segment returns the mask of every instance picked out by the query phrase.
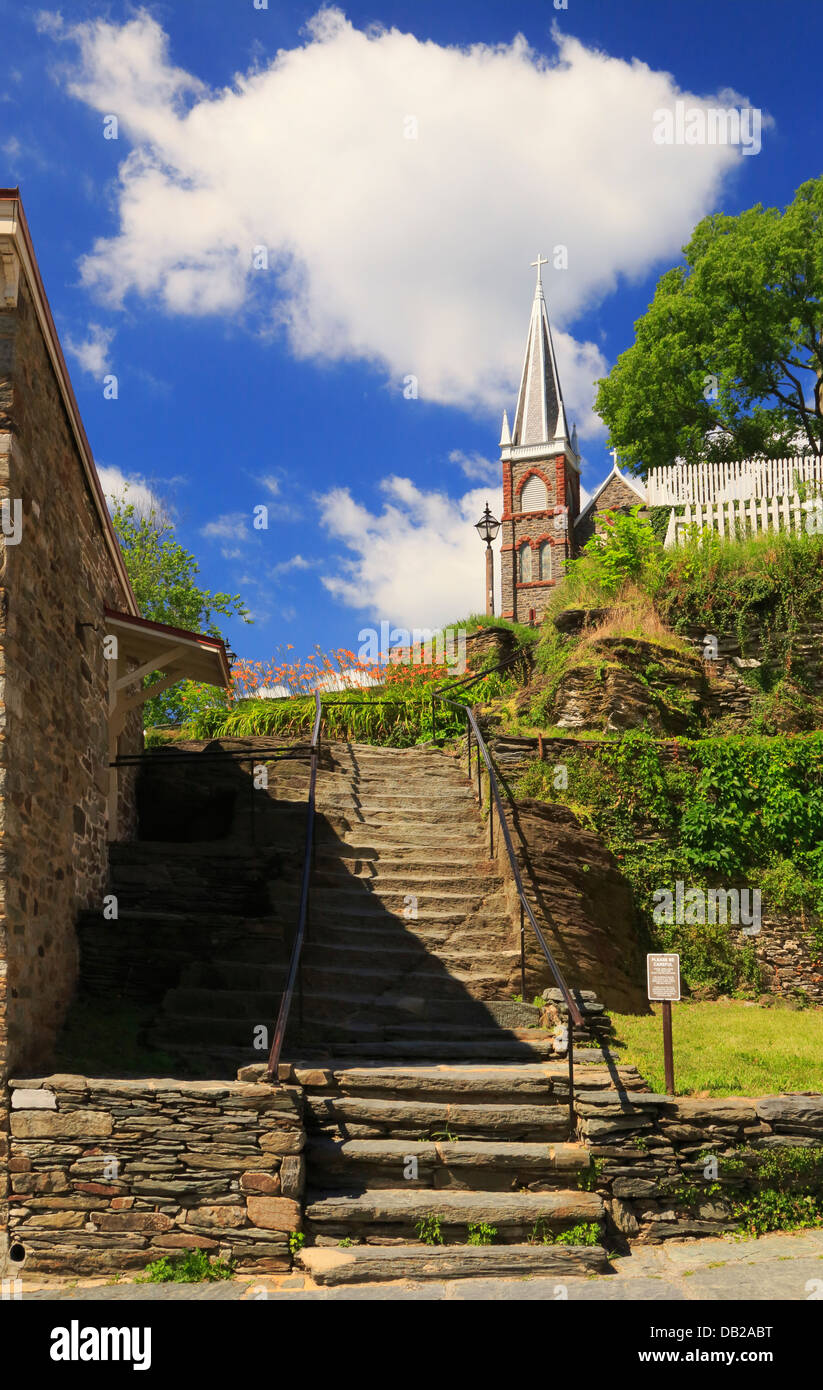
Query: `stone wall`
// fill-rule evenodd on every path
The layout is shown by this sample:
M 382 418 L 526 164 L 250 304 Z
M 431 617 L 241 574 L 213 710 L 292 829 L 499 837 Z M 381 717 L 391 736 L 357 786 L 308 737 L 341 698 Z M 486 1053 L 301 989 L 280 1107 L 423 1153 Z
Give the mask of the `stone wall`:
M 19 1275 L 27 1270 L 80 1276 L 141 1269 L 154 1260 L 196 1248 L 235 1262 L 243 1272 L 279 1272 L 290 1268 L 289 1235 L 300 1229 L 304 1178 L 303 1094 L 300 1087 L 243 1082 L 96 1079 L 73 1075 L 11 1081 L 9 1272 Z
M 823 1145 L 823 1094 L 783 1095 L 758 1098 L 679 1098 L 640 1092 L 595 1091 L 580 1093 L 576 1105 L 581 1135 L 599 1164 L 598 1187 L 606 1202 L 613 1226 L 627 1240 L 650 1244 L 690 1236 L 711 1236 L 740 1228 L 733 1214 L 733 1201 L 758 1189 L 745 1167 L 724 1171 L 724 1163 L 741 1162 L 753 1173 L 753 1155 L 759 1150 Z
M 21 542 L 5 545 L 2 599 L 4 683 L 2 758 L 4 911 L 2 951 L 7 1038 L 0 1070 L 37 1067 L 48 1056 L 74 986 L 78 961 L 74 925 L 78 911 L 100 903 L 106 881 L 107 708 L 108 684 L 103 648 L 105 603 L 122 610 L 128 603 L 108 547 L 26 277 L 21 274 L 16 306 L 0 312 L 0 493 L 23 504 Z M 122 751 L 134 751 L 142 739 L 139 712 L 122 741 Z
M 751 945 L 763 975 L 762 986 L 764 993 L 787 998 L 803 996 L 814 1004 L 823 1005 L 823 952 L 817 942 L 812 922 L 803 912 L 791 913 L 785 910 L 773 911 L 764 901 L 761 929 L 756 935 L 744 936 L 742 928 L 733 934 L 739 946 Z

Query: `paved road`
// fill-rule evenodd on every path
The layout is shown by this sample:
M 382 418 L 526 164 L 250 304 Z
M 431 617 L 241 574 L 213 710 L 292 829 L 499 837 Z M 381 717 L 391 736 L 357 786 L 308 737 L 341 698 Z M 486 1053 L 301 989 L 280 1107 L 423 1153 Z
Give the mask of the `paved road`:
M 823 1231 L 807 1231 L 746 1240 L 711 1239 L 668 1243 L 661 1247 L 648 1247 L 614 1260 L 614 1274 L 565 1280 L 534 1277 L 519 1279 L 475 1279 L 438 1282 L 374 1284 L 332 1289 L 317 1288 L 301 1275 L 254 1279 L 244 1278 L 208 1285 L 140 1285 L 123 1280 L 113 1285 L 98 1281 L 77 1284 L 32 1278 L 23 1280 L 23 1299 L 72 1301 L 95 1300 L 205 1300 L 228 1301 L 262 1299 L 311 1301 L 404 1300 L 499 1300 L 640 1301 L 677 1300 L 799 1301 L 823 1298 Z

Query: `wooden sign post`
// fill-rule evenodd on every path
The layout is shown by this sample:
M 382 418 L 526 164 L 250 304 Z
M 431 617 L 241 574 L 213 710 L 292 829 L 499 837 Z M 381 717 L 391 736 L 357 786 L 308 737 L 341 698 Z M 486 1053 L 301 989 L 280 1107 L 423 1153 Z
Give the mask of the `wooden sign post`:
M 680 959 L 677 953 L 647 954 L 647 971 L 648 997 L 651 1002 L 662 1002 L 664 1062 L 666 1094 L 674 1095 L 674 1078 L 671 1003 L 681 999 L 680 982 Z

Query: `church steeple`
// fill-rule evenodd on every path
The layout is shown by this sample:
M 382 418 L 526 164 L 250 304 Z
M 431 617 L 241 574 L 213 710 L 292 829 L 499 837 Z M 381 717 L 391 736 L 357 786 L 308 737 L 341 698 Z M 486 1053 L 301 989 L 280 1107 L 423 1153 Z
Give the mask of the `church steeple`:
M 574 524 L 579 512 L 579 479 L 580 465 L 576 429 L 569 432 L 540 270 L 548 261 L 540 255 L 534 263 L 537 275 L 518 396 L 511 429 L 504 412 L 500 443 L 503 490 L 501 553 L 502 616 L 519 621 L 537 621 L 547 609 L 552 590 L 565 573 L 565 565 L 574 553 Z
M 535 446 L 568 440 L 562 396 L 546 303 L 542 283 L 541 268 L 548 260 L 539 256 L 532 265 L 537 267 L 537 278 L 527 339 L 526 350 L 510 442 L 515 446 Z

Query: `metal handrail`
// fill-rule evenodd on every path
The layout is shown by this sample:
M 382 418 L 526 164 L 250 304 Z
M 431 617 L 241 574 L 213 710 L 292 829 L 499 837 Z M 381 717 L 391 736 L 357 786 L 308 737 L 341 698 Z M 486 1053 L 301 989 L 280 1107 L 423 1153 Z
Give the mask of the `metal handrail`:
M 445 701 L 445 693 L 454 691 L 461 688 L 467 688 L 489 675 L 499 672 L 527 653 L 527 648 L 519 645 L 509 656 L 498 663 L 446 685 L 435 686 L 431 693 L 432 715 L 432 739 L 436 742 L 436 723 L 435 700 L 440 699 Z M 460 704 L 460 710 L 466 707 Z
M 576 1125 L 574 1102 L 574 1052 L 573 1025 L 584 1027 L 584 1018 L 547 943 L 526 896 L 521 873 L 505 814 L 498 780 L 488 748 L 481 733 L 473 710 L 439 691 L 434 698 L 465 713 L 467 725 L 468 767 L 471 782 L 471 742 L 473 733 L 477 748 L 478 797 L 482 800 L 480 785 L 480 756 L 485 763 L 489 780 L 489 814 L 490 846 L 493 853 L 493 818 L 496 811 L 520 903 L 521 992 L 525 1002 L 525 942 L 524 917 L 528 919 L 568 1010 L 568 1038 L 569 1112 L 570 1135 L 574 1136 Z
M 322 706 L 319 692 L 315 692 L 315 715 L 311 743 L 311 762 L 306 824 L 305 849 L 297 932 L 293 943 L 287 979 L 278 1014 L 273 1041 L 268 1060 L 267 1076 L 276 1078 L 295 988 L 301 968 L 301 958 L 308 914 L 310 878 L 313 860 L 315 821 L 315 795 L 322 720 Z
M 496 812 L 520 903 L 521 990 L 525 999 L 525 917 L 529 922 L 566 1005 L 567 1011 L 570 1134 L 575 1133 L 574 1086 L 574 1049 L 573 1026 L 584 1027 L 583 1016 L 547 943 L 526 895 L 520 869 L 506 818 L 498 780 L 489 751 L 471 707 L 451 698 L 451 692 L 458 687 L 465 688 L 486 676 L 509 665 L 524 652 L 519 648 L 505 660 L 462 681 L 432 693 L 432 703 L 437 700 L 463 713 L 466 717 L 470 781 L 471 777 L 471 740 L 474 735 L 478 756 L 478 787 L 480 787 L 480 757 L 485 762 L 489 781 L 489 809 L 490 835 L 493 850 L 493 817 Z M 307 809 L 305 848 L 297 932 L 293 943 L 287 979 L 278 1014 L 267 1070 L 268 1078 L 276 1078 L 295 990 L 299 977 L 308 916 L 310 882 L 313 859 L 316 813 L 316 785 L 323 715 L 323 706 L 319 692 L 315 692 L 315 715 L 311 743 L 311 763 Z M 329 704 L 362 702 L 327 700 Z M 388 704 L 403 702 L 379 701 Z

